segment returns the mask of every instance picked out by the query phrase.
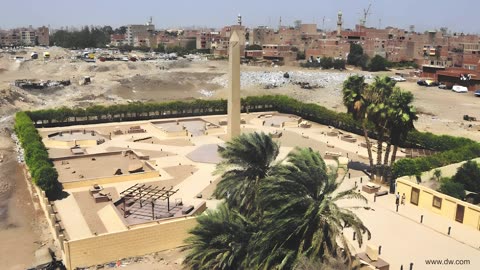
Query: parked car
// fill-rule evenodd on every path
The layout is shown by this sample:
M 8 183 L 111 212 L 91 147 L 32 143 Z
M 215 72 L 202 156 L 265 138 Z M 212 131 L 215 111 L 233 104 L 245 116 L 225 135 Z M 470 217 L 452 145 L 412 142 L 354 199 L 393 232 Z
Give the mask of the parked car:
M 480 89 L 478 90 L 476 90 L 474 94 L 475 96 L 480 97 Z
M 440 83 L 438 86 L 438 88 L 443 89 L 447 89 L 447 88 L 446 84 Z
M 417 84 L 421 86 L 426 86 L 427 85 L 425 80 L 420 80 L 416 82 L 418 83 Z
M 431 80 L 425 80 L 425 85 L 429 87 L 436 86 L 440 85 L 439 84 L 438 82 Z
M 468 88 L 463 86 L 458 85 L 454 85 L 452 88 L 452 92 L 453 91 L 457 93 L 466 93 L 468 92 Z
M 393 81 L 400 82 L 405 82 L 406 80 L 406 79 L 400 76 L 394 76 L 390 77 Z

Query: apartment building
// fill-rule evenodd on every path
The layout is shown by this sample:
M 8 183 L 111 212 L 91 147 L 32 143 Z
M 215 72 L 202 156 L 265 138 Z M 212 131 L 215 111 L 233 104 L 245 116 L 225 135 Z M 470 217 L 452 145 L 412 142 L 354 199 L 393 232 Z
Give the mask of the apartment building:
M 151 21 L 143 25 L 136 24 L 133 24 L 127 25 L 126 34 L 126 44 L 131 46 L 138 47 L 145 43 L 147 39 L 155 34 L 155 27 L 151 22 Z
M 33 46 L 37 45 L 48 46 L 49 44 L 49 28 L 44 26 L 37 29 L 35 29 L 31 26 L 27 28 L 20 28 L 12 29 L 0 32 L 0 46 Z
M 41 26 L 43 27 L 39 27 L 36 32 L 37 41 L 38 45 L 45 46 L 49 46 L 50 41 L 49 40 L 50 35 L 49 28 L 45 26 Z

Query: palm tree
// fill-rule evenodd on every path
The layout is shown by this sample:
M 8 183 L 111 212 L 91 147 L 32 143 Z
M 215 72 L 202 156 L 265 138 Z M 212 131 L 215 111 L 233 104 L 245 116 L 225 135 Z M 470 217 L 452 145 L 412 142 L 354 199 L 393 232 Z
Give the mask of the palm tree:
M 247 219 L 237 211 L 229 209 L 227 206 L 222 204 L 214 211 L 202 215 L 197 218 L 198 224 L 190 233 L 193 234 L 185 241 L 189 244 L 186 248 L 189 252 L 183 263 L 187 266 L 194 270 L 229 270 L 244 269 L 243 265 L 246 261 L 248 250 L 248 244 L 255 227 L 254 224 Z
M 390 182 L 390 189 L 393 193 L 394 188 L 392 179 L 391 178 L 391 168 L 396 159 L 397 149 L 398 151 L 398 145 L 402 143 L 406 138 L 409 132 L 414 129 L 414 124 L 412 123 L 418 119 L 415 108 L 411 104 L 413 101 L 414 97 L 412 93 L 407 91 L 403 91 L 397 88 L 393 92 L 390 98 L 389 112 L 388 114 L 390 135 L 390 139 L 388 143 L 386 155 L 384 161 L 384 165 L 387 169 L 384 176 L 387 182 Z M 389 151 L 392 144 L 393 146 L 393 150 L 389 166 L 387 167 Z
M 228 205 L 233 209 L 238 209 L 240 213 L 248 216 L 255 212 L 257 192 L 260 182 L 268 176 L 276 175 L 281 169 L 281 165 L 275 162 L 279 152 L 279 145 L 273 141 L 270 136 L 262 132 L 263 133 L 242 134 L 227 143 L 225 147 L 219 147 L 219 153 L 224 160 L 217 165 L 216 174 L 221 173 L 221 180 L 218 184 L 214 193 L 217 198 L 225 198 Z
M 329 257 L 342 258 L 346 260 L 347 265 L 351 265 L 351 252 L 346 238 L 343 234 L 343 229 L 350 226 L 358 235 L 357 242 L 361 246 L 363 242 L 363 233 L 367 233 L 370 239 L 370 233 L 363 223 L 349 208 L 337 206 L 338 202 L 345 199 L 358 199 L 366 202 L 366 197 L 356 192 L 354 188 L 342 191 L 337 190 L 343 180 L 337 181 L 336 172 L 327 172 L 327 168 L 319 153 L 314 151 L 310 148 L 298 148 L 288 155 L 287 173 L 284 173 L 281 179 L 265 181 L 260 191 L 260 198 L 265 210 L 264 219 L 265 223 L 264 228 L 269 228 L 261 235 L 257 235 L 254 241 L 256 249 L 254 257 L 250 260 L 256 268 L 270 269 L 274 267 L 281 269 L 288 269 L 292 268 L 296 260 L 302 256 L 309 258 L 317 258 L 324 263 Z
M 348 114 L 352 115 L 353 119 L 361 122 L 362 128 L 364 132 L 364 136 L 367 147 L 368 154 L 370 167 L 373 169 L 373 158 L 371 148 L 371 144 L 368 135 L 366 124 L 367 124 L 366 113 L 367 108 L 370 103 L 369 98 L 368 87 L 363 76 L 353 75 L 346 80 L 343 85 L 343 103 L 347 108 Z M 373 174 L 371 174 L 369 179 L 373 179 Z
M 369 97 L 370 101 L 367 110 L 367 118 L 375 127 L 377 138 L 377 160 L 374 172 L 379 179 L 381 176 L 383 142 L 386 141 L 385 136 L 388 132 L 387 122 L 389 121 L 389 99 L 395 87 L 395 81 L 386 76 L 376 76 L 373 83 L 369 87 Z

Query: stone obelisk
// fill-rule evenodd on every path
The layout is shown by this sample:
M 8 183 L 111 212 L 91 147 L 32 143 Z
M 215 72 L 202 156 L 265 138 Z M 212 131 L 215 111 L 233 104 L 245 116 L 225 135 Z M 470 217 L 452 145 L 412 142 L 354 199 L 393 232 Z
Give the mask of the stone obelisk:
M 233 31 L 230 38 L 229 49 L 229 82 L 228 105 L 228 118 L 227 135 L 227 139 L 230 140 L 236 136 L 240 135 L 240 39 L 236 31 Z

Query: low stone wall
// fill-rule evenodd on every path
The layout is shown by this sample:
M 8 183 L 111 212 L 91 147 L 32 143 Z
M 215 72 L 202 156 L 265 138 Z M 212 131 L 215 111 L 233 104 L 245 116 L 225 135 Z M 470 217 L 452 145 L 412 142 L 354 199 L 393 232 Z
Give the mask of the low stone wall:
M 210 128 L 205 131 L 205 135 L 220 134 L 221 134 L 225 133 L 225 129 L 222 127 L 213 127 L 215 128 Z
M 296 120 L 288 121 L 283 122 L 282 127 L 298 127 L 299 124 L 301 119 L 300 120 Z
M 160 131 L 163 136 L 168 137 L 184 137 L 188 136 L 188 132 L 185 128 L 185 130 L 177 131 L 171 131 L 173 132 L 166 131 L 162 129 L 157 127 L 159 131 Z
M 81 140 L 63 141 L 45 138 L 47 139 L 42 140 L 46 147 L 59 148 L 71 148 L 76 146 L 77 145 L 81 147 L 87 147 L 96 146 L 97 144 L 97 140 Z
M 121 232 L 100 235 L 89 238 L 76 240 L 65 242 L 65 264 L 68 269 L 74 269 L 77 267 L 84 267 L 119 260 L 117 259 L 144 255 L 150 253 L 171 249 L 185 245 L 184 240 L 189 236 L 188 232 L 196 226 L 197 222 L 195 217 L 187 217 L 185 218 L 180 218 L 141 228 L 133 228 L 129 230 Z
M 158 171 L 150 171 L 148 172 L 136 173 L 125 175 L 120 175 L 108 177 L 94 178 L 76 181 L 72 182 L 68 182 L 62 183 L 64 189 L 70 189 L 82 187 L 89 187 L 95 184 L 102 185 L 113 183 L 126 182 L 126 181 L 143 180 L 145 179 L 159 177 L 160 175 Z

